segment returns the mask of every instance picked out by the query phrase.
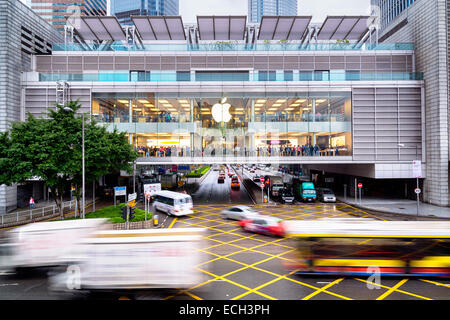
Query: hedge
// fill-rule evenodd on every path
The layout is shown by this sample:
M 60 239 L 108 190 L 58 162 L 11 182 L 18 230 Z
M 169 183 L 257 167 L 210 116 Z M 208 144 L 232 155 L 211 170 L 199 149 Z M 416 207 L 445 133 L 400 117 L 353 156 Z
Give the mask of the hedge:
M 210 170 L 211 166 L 204 166 L 200 168 L 192 171 L 185 176 L 187 177 L 195 178 L 199 178 L 201 177 Z

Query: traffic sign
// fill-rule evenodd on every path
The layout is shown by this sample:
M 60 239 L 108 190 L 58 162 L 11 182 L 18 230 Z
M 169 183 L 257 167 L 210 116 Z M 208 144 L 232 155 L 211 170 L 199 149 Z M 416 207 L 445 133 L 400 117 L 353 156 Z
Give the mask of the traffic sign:
M 264 187 L 264 183 L 261 183 L 260 186 L 261 189 L 265 188 Z
M 260 177 L 260 182 L 263 183 L 264 183 L 264 179 L 265 181 L 264 177 Z
M 421 161 L 417 160 L 413 161 L 413 174 L 414 178 L 422 178 L 422 170 Z
M 119 196 L 126 195 L 126 187 L 114 187 L 115 196 Z
M 129 207 L 135 207 L 136 203 L 136 200 L 133 200 L 128 202 Z
M 360 190 L 363 186 L 362 183 L 358 183 L 358 187 Z
M 129 194 L 128 197 L 128 202 L 132 201 L 137 199 L 137 193 L 131 193 L 133 194 Z
M 419 188 L 417 188 L 414 190 L 416 194 L 420 194 L 421 193 L 421 189 Z

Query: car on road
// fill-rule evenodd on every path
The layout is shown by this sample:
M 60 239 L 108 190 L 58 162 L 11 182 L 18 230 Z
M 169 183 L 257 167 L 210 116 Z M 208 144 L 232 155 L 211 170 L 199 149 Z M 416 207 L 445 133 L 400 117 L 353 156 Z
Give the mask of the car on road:
M 316 190 L 318 199 L 322 202 L 330 202 L 335 203 L 336 201 L 336 197 L 334 193 L 331 189 L 327 188 L 317 188 Z
M 222 169 L 219 173 L 218 179 L 218 183 L 224 183 L 225 181 L 225 173 Z
M 267 235 L 278 236 L 284 236 L 286 232 L 284 225 L 281 219 L 273 217 L 261 215 L 257 217 L 252 217 L 251 219 L 247 219 L 239 221 L 239 224 L 245 231 L 259 233 Z
M 221 212 L 221 214 L 222 218 L 226 219 L 239 220 L 249 219 L 253 217 L 259 216 L 259 213 L 255 211 L 250 207 L 246 206 L 235 206 L 226 209 Z
M 288 203 L 293 204 L 295 199 L 294 195 L 292 191 L 293 190 L 287 189 L 283 189 L 281 193 L 281 202 L 284 203 Z
M 260 176 L 256 175 L 253 177 L 253 182 L 258 183 L 262 182 L 260 180 Z
M 234 189 L 240 189 L 240 183 L 238 178 L 235 174 L 233 177 L 232 175 L 231 182 L 231 188 Z
M 230 170 L 228 173 L 228 175 L 230 178 L 234 175 L 232 171 Z

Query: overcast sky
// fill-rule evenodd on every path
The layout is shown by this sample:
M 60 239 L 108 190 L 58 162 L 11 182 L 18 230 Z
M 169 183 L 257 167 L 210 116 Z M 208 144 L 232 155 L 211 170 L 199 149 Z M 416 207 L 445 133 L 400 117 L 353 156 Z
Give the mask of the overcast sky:
M 369 14 L 370 0 L 298 0 L 298 15 L 313 15 L 313 22 L 322 22 L 327 15 L 360 15 Z M 196 22 L 196 15 L 247 15 L 248 11 L 248 0 L 180 0 L 180 13 L 183 18 L 183 22 Z

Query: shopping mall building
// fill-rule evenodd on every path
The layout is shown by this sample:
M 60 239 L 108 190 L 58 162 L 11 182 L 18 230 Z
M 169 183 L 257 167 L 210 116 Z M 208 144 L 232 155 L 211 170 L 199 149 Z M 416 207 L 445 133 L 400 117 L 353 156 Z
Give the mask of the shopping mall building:
M 108 128 L 126 132 L 130 141 L 141 154 L 137 166 L 184 164 L 241 163 L 260 163 L 301 166 L 305 173 L 315 172 L 333 182 L 336 189 L 346 185 L 350 196 L 355 188 L 355 178 L 380 191 L 399 190 L 406 197 L 414 190 L 415 182 L 412 166 L 412 160 L 422 160 L 422 177 L 426 179 L 424 82 L 420 70 L 415 70 L 414 44 L 410 43 L 377 43 L 368 16 L 329 16 L 322 24 L 313 24 L 310 16 L 276 17 L 263 17 L 260 24 L 247 24 L 247 16 L 197 16 L 197 24 L 183 24 L 181 17 L 163 17 L 141 16 L 132 18 L 134 25 L 121 27 L 115 17 L 83 17 L 67 27 L 64 43 L 54 44 L 52 54 L 33 55 L 31 71 L 22 75 L 22 120 L 28 112 L 40 116 L 56 103 L 79 99 L 81 110 Z M 424 200 L 429 200 L 425 189 Z

